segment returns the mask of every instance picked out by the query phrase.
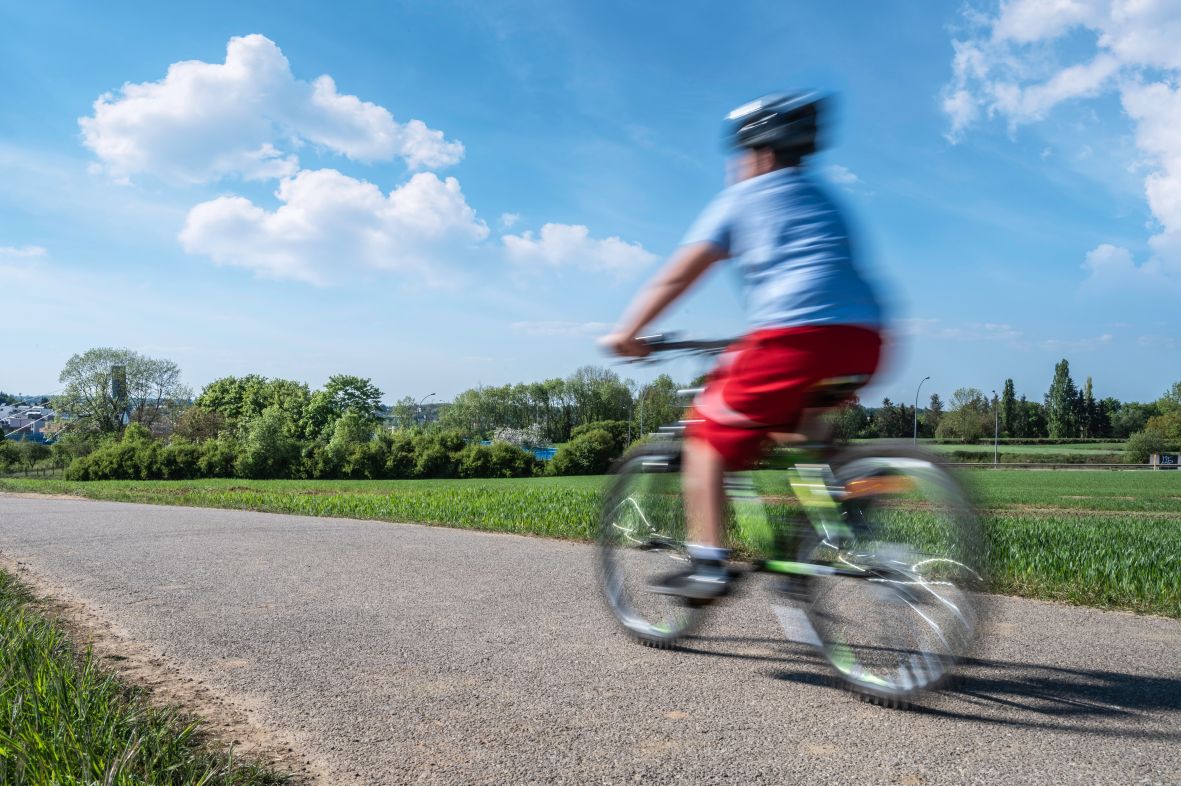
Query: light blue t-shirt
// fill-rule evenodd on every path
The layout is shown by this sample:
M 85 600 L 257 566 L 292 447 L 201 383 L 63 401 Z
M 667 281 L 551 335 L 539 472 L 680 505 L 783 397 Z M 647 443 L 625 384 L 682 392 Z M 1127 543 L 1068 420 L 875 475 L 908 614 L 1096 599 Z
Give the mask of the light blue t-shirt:
M 853 325 L 881 329 L 883 316 L 876 294 L 854 265 L 847 228 L 841 213 L 822 188 L 801 168 L 784 168 L 739 182 L 723 190 L 705 209 L 683 239 L 683 245 L 708 242 L 726 251 L 741 277 L 750 329 L 778 328 L 828 324 Z

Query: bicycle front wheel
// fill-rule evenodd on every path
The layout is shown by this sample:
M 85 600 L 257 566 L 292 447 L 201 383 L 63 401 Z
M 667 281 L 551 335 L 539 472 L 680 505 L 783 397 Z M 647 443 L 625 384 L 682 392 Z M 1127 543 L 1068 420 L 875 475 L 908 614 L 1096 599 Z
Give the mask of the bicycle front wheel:
M 680 444 L 670 441 L 640 446 L 624 456 L 616 466 L 601 512 L 598 536 L 599 578 L 609 608 L 620 625 L 637 640 L 650 646 L 667 647 L 691 631 L 700 621 L 703 609 L 675 596 L 654 593 L 648 590 L 650 583 L 690 565 L 685 546 L 686 532 L 680 468 Z
M 880 449 L 847 451 L 832 463 L 840 501 L 841 531 L 819 534 L 806 545 L 800 559 L 832 566 L 834 572 L 814 577 L 810 583 L 811 601 L 808 614 L 820 640 L 821 649 L 844 685 L 860 695 L 886 705 L 900 706 L 943 683 L 954 666 L 968 655 L 981 630 L 986 552 L 982 526 L 969 501 L 954 478 L 923 451 Z

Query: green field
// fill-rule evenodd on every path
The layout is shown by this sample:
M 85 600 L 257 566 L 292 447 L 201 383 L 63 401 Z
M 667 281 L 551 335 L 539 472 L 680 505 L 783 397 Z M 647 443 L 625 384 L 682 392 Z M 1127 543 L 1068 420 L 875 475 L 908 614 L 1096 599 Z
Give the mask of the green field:
M 990 537 L 993 584 L 998 592 L 1181 617 L 1181 472 L 1040 472 L 999 470 L 961 473 L 983 513 Z M 599 496 L 606 480 L 600 477 L 509 480 L 429 481 L 259 481 L 221 480 L 158 482 L 113 481 L 84 483 L 34 480 L 0 480 L 0 490 L 69 494 L 109 500 L 214 507 L 422 523 L 583 540 L 593 537 Z M 765 472 L 760 484 L 772 491 L 781 478 Z
M 170 709 L 150 706 L 139 691 L 126 686 L 99 665 L 89 652 L 76 653 L 63 629 L 38 612 L 37 603 L 7 572 L 0 573 L 0 783 L 54 786 L 69 784 L 109 784 L 113 786 L 183 786 L 258 786 L 288 782 L 286 777 L 256 766 L 241 763 L 230 754 L 213 746 L 198 724 Z

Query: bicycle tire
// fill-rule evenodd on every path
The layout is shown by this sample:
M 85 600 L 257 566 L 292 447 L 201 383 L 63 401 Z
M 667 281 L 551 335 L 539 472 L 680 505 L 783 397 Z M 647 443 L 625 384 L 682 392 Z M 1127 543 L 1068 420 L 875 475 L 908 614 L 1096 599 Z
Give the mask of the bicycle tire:
M 837 543 L 816 535 L 800 546 L 799 560 L 840 565 L 845 571 L 865 571 L 859 578 L 845 573 L 811 578 L 806 614 L 820 642 L 820 651 L 832 667 L 839 684 L 864 699 L 887 706 L 905 707 L 923 694 L 943 686 L 955 666 L 971 654 L 984 624 L 987 547 L 982 525 L 961 485 L 927 452 L 906 447 L 851 448 L 838 454 L 831 464 L 837 484 L 848 495 L 841 501 L 841 517 L 853 536 Z
M 633 448 L 613 466 L 611 480 L 602 505 L 597 539 L 599 583 L 608 607 L 616 620 L 632 638 L 646 645 L 661 648 L 671 647 L 700 624 L 705 610 L 701 605 L 672 596 L 646 592 L 646 585 L 663 575 L 688 566 L 688 556 L 685 550 L 685 522 L 680 477 L 681 444 L 673 440 L 662 440 Z

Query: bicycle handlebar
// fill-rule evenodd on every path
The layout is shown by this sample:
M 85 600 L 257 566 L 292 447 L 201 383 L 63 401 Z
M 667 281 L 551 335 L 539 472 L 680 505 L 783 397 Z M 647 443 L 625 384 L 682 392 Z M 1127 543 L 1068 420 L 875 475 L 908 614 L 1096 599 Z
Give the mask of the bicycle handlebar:
M 637 337 L 637 340 L 645 344 L 652 353 L 678 351 L 694 352 L 706 354 L 722 351 L 734 343 L 735 339 L 693 340 L 680 340 L 677 333 L 668 333 Z

